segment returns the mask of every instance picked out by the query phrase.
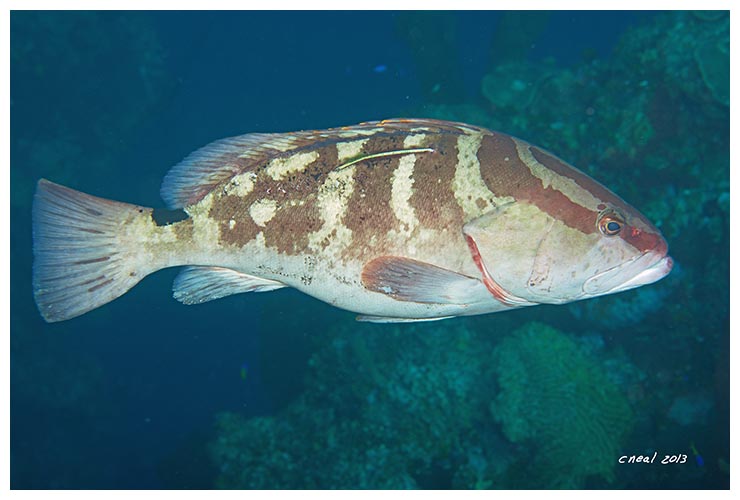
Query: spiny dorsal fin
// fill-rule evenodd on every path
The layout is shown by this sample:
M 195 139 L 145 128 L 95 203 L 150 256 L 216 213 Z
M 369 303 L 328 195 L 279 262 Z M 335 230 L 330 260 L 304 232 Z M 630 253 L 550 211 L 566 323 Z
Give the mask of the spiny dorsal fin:
M 187 266 L 176 276 L 173 286 L 173 295 L 175 299 L 187 305 L 198 304 L 236 294 L 250 292 L 264 292 L 286 287 L 283 283 L 246 274 L 227 268 L 212 266 Z
M 313 147 L 318 143 L 323 143 L 350 140 L 380 133 L 390 134 L 409 131 L 420 128 L 432 131 L 452 131 L 458 133 L 475 130 L 475 127 L 463 124 L 427 119 L 390 119 L 381 121 L 361 123 L 357 125 L 319 130 L 312 130 L 287 133 L 252 133 L 218 140 L 198 149 L 172 168 L 165 177 L 161 189 L 161 195 L 170 209 L 179 209 L 197 203 L 216 186 L 236 175 L 256 168 L 274 158 L 291 154 L 302 148 Z M 425 148 L 421 151 L 431 151 Z

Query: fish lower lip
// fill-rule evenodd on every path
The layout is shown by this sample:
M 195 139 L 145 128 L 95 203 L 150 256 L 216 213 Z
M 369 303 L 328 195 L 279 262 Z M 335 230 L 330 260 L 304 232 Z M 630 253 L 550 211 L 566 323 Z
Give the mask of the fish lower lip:
M 671 272 L 673 265 L 673 260 L 669 255 L 664 255 L 662 258 L 626 282 L 616 287 L 609 292 L 612 293 L 627 290 L 655 282 L 663 278 Z
M 672 270 L 673 264 L 673 259 L 669 256 L 665 256 L 667 257 L 664 257 L 663 261 L 665 261 L 665 265 L 667 266 L 667 270 L 666 274 L 667 274 Z

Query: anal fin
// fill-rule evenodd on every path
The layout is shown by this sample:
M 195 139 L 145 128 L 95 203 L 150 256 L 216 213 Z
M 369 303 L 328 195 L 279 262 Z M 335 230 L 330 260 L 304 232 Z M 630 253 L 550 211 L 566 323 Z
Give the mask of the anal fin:
M 173 286 L 173 295 L 175 299 L 187 305 L 198 304 L 225 297 L 230 295 L 249 292 L 267 292 L 287 286 L 277 281 L 261 278 L 233 270 L 228 268 L 211 266 L 188 266 L 183 269 L 175 279 Z

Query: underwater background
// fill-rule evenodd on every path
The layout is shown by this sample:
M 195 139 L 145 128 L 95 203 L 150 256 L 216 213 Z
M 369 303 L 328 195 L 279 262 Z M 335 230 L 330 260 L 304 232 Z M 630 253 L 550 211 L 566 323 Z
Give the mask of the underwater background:
M 729 12 L 31 12 L 11 13 L 11 488 L 729 488 Z M 177 268 L 156 272 L 115 302 L 70 321 L 44 324 L 32 299 L 31 200 L 39 177 L 99 196 L 160 208 L 159 186 L 169 168 L 197 148 L 219 138 L 250 132 L 281 132 L 332 127 L 391 117 L 425 117 L 462 121 L 512 134 L 549 150 L 611 188 L 661 228 L 676 264 L 671 275 L 654 285 L 587 301 L 437 322 L 399 325 L 360 324 L 349 314 L 292 290 L 233 296 L 198 306 L 183 306 L 170 296 Z M 655 463 L 618 464 L 619 457 L 658 453 Z

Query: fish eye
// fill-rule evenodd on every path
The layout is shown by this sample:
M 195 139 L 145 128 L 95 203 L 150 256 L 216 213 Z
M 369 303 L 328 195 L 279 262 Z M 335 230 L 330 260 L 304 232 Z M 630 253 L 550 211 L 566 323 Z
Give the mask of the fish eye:
M 622 228 L 623 222 L 617 219 L 613 216 L 609 215 L 602 218 L 599 223 L 599 229 L 604 235 L 611 236 L 618 234 Z

